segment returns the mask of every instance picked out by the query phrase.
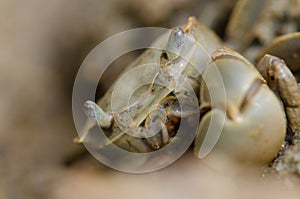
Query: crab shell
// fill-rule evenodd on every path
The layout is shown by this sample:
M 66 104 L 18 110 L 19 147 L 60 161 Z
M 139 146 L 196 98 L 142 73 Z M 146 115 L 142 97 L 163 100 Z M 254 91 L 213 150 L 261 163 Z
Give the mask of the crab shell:
M 218 169 L 228 168 L 228 165 L 266 165 L 271 162 L 279 151 L 284 141 L 285 135 L 286 125 L 284 112 L 280 103 L 273 92 L 268 87 L 258 71 L 245 59 L 240 55 L 227 48 L 222 48 L 213 53 L 212 57 L 214 62 L 209 65 L 203 75 L 205 82 L 200 89 L 200 109 L 211 109 L 201 119 L 200 125 L 196 136 L 194 152 L 197 157 L 201 156 L 202 146 L 209 136 L 215 136 L 216 132 L 209 130 L 209 126 L 218 127 L 222 130 L 219 138 L 213 149 L 203 160 Z M 226 101 L 217 93 L 221 91 L 219 85 L 214 83 L 215 75 L 213 64 L 217 67 L 223 79 L 226 96 Z M 225 114 L 225 119 L 224 124 L 221 119 L 214 123 L 211 123 L 211 117 L 223 118 Z M 214 98 L 214 105 L 212 108 L 211 99 L 212 95 Z

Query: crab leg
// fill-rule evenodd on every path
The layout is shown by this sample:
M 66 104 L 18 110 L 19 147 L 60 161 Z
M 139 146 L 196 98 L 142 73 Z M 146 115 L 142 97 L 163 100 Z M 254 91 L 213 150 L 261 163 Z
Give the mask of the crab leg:
M 146 118 L 145 125 L 144 129 L 146 133 L 145 132 L 146 139 L 151 146 L 151 147 L 155 149 L 159 149 L 161 146 L 166 145 L 169 141 L 170 137 L 165 124 L 166 120 L 166 111 L 165 113 L 164 109 L 159 109 L 150 113 L 148 117 Z M 159 134 L 157 133 L 161 133 L 161 139 L 160 136 L 155 136 Z
M 295 134 L 295 138 L 299 140 L 300 138 L 300 90 L 297 83 L 296 79 L 286 65 L 283 60 L 282 60 L 277 57 L 266 54 L 260 61 L 257 66 L 257 68 L 266 80 L 270 88 L 277 91 L 284 104 L 288 122 L 291 129 Z

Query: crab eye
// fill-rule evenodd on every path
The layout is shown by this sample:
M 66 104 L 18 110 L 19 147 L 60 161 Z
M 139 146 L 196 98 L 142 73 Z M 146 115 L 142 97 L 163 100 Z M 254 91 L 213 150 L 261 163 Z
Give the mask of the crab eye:
M 179 48 L 184 42 L 184 31 L 180 28 L 176 28 L 178 29 L 173 30 L 173 36 L 176 47 Z
M 181 55 L 181 52 L 183 48 L 183 44 L 185 43 L 185 35 L 184 31 L 180 28 L 175 28 L 177 29 L 173 29 L 170 35 L 165 49 L 167 53 L 170 60 Z

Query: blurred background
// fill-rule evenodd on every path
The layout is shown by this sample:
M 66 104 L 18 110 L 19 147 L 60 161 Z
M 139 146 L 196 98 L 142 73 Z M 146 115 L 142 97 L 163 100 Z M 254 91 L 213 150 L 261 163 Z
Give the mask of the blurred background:
M 168 28 L 183 23 L 192 15 L 201 18 L 204 23 L 210 23 L 209 18 L 203 17 L 203 13 L 209 14 L 204 8 L 207 2 L 211 2 L 220 9 L 230 10 L 235 0 L 224 1 L 186 0 L 130 0 L 126 1 L 120 0 L 55 0 L 49 1 L 29 0 L 25 1 L 9 0 L 0 0 L 0 117 L 0 198 L 19 199 L 110 198 L 221 198 L 242 198 L 252 198 L 256 196 L 279 198 L 285 197 L 294 198 L 300 195 L 293 190 L 279 189 L 280 183 L 275 180 L 269 180 L 238 175 L 233 178 L 220 174 L 193 157 L 189 150 L 183 157 L 172 165 L 158 172 L 138 175 L 123 173 L 107 168 L 87 153 L 82 146 L 74 144 L 72 140 L 77 135 L 72 118 L 71 100 L 73 83 L 78 69 L 87 54 L 99 43 L 113 34 L 133 28 L 148 26 L 155 26 Z M 135 55 L 130 55 L 115 64 L 123 67 L 133 59 Z M 108 88 L 111 82 L 103 81 L 103 88 Z M 215 30 L 222 36 L 222 27 Z M 224 12 L 224 20 L 229 15 Z

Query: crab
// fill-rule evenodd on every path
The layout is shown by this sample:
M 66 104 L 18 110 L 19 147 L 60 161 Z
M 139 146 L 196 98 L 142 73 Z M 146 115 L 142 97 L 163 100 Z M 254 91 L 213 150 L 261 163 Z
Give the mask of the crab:
M 199 124 L 195 135 L 194 148 L 195 157 L 202 158 L 207 155 L 206 160 L 222 159 L 226 162 L 232 162 L 266 165 L 272 161 L 282 147 L 285 140 L 294 144 L 300 142 L 300 87 L 297 82 L 300 57 L 299 51 L 300 39 L 300 33 L 293 33 L 278 37 L 283 34 L 298 31 L 300 0 L 232 0 L 228 2 L 210 2 L 202 14 L 202 20 L 212 26 L 218 25 L 224 18 L 224 13 L 228 13 L 233 9 L 225 33 L 225 39 L 224 43 L 210 30 L 191 17 L 185 25 L 173 29 L 170 34 L 160 37 L 156 42 L 160 44 L 163 49 L 150 49 L 145 52 L 132 64 L 126 68 L 115 83 L 97 103 L 89 100 L 84 103 L 84 110 L 87 116 L 92 123 L 89 128 L 96 126 L 100 127 L 108 138 L 110 142 L 100 143 L 98 148 L 103 148 L 108 145 L 113 144 L 129 152 L 145 153 L 159 150 L 177 138 L 177 132 L 182 118 L 195 117 L 200 113 Z M 89 129 L 78 138 L 77 142 L 89 142 Z M 223 85 L 220 85 L 219 77 L 223 80 Z M 182 103 L 187 108 L 182 111 Z M 222 95 L 224 89 L 226 96 Z
M 113 144 L 127 151 L 139 153 L 145 153 L 158 150 L 169 144 L 176 136 L 176 132 L 181 119 L 187 117 L 192 117 L 200 112 L 201 116 L 194 143 L 194 154 L 199 158 L 203 158 L 213 149 L 206 159 L 215 159 L 226 152 L 230 159 L 238 163 L 246 163 L 266 165 L 275 157 L 284 141 L 286 125 L 284 112 L 279 100 L 268 87 L 265 80 L 252 64 L 241 55 L 228 48 L 221 48 L 223 45 L 215 35 L 191 17 L 183 27 L 173 29 L 169 36 L 164 50 L 148 50 L 130 66 L 126 70 L 117 82 L 124 82 L 115 84 L 98 103 L 91 101 L 86 101 L 84 105 L 85 113 L 94 124 L 103 129 L 110 142 L 98 144 L 101 149 L 109 144 Z M 89 132 L 88 130 L 79 138 L 78 142 L 86 142 Z M 221 75 L 223 87 L 218 80 L 216 74 L 216 67 Z M 139 64 L 152 63 L 145 68 L 139 69 Z M 183 112 L 181 108 L 182 103 L 188 108 Z M 226 98 L 222 95 L 225 90 Z
M 123 149 L 132 152 L 144 153 L 157 150 L 168 144 L 176 134 L 176 129 L 181 116 L 188 114 L 188 115 L 199 112 L 197 96 L 192 93 L 198 93 L 199 87 L 199 75 L 209 61 L 208 57 L 213 51 L 221 46 L 221 42 L 217 36 L 207 28 L 197 22 L 195 18 L 190 17 L 186 25 L 173 29 L 163 50 L 155 49 L 156 50 L 149 49 L 133 64 L 125 71 L 124 75 L 119 78 L 120 83 L 111 88 L 99 102 L 99 105 L 91 101 L 87 101 L 84 105 L 84 110 L 88 117 L 104 130 L 105 133 L 114 144 Z M 181 112 L 179 100 L 188 107 L 186 112 Z M 89 133 L 87 132 L 77 141 L 84 142 Z M 104 143 L 103 146 L 107 145 L 109 143 Z M 132 95 L 127 96 L 128 92 Z M 197 44 L 201 43 L 201 47 Z M 147 67 L 143 67 L 146 63 Z

